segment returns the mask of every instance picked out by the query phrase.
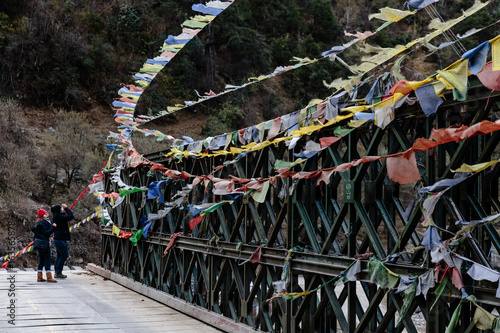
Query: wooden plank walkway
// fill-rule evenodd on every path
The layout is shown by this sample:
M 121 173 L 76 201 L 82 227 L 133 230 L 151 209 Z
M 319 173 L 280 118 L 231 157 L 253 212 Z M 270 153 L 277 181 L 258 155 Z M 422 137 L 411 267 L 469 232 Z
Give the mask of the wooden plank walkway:
M 215 328 L 128 289 L 112 281 L 85 270 L 78 270 L 65 271 L 68 279 L 59 279 L 57 283 L 36 283 L 36 271 L 21 271 L 9 272 L 0 269 L 0 328 L 0 332 L 98 332 L 102 333 L 133 332 L 198 332 L 209 333 L 222 331 Z

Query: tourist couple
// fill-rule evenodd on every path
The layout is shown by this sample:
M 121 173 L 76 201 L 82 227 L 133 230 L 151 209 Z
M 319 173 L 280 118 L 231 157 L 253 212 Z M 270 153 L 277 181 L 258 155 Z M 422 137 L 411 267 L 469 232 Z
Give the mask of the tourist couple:
M 51 255 L 50 236 L 54 233 L 53 242 L 57 252 L 57 256 L 55 262 L 55 278 L 66 278 L 67 276 L 62 274 L 64 263 L 68 256 L 68 248 L 67 243 L 70 239 L 68 222 L 73 218 L 73 214 L 66 204 L 61 205 L 57 205 L 50 207 L 53 214 L 52 222 L 49 218 L 49 213 L 43 209 L 39 209 L 37 213 L 38 218 L 36 225 L 30 230 L 35 234 L 33 247 L 37 250 L 38 254 L 37 282 L 58 282 L 52 277 L 51 270 Z M 43 277 L 43 270 L 44 266 L 46 273 L 46 281 Z

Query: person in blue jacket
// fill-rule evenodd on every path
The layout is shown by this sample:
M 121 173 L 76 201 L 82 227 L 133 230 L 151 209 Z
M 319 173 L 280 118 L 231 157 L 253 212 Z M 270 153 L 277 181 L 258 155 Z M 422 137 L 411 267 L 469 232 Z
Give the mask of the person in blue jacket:
M 74 218 L 73 213 L 67 206 L 67 204 L 57 205 L 50 207 L 53 214 L 53 221 L 57 226 L 54 232 L 54 245 L 56 248 L 57 255 L 54 267 L 55 269 L 55 278 L 66 278 L 67 276 L 63 274 L 63 270 L 64 264 L 68 256 L 68 247 L 67 243 L 70 239 L 70 234 L 69 229 L 68 222 Z
M 50 282 L 55 283 L 58 281 L 52 278 L 51 269 L 51 254 L 50 241 L 49 239 L 57 225 L 49 220 L 49 213 L 43 209 L 39 209 L 37 213 L 38 218 L 35 226 L 30 230 L 35 234 L 34 247 L 38 253 L 37 282 Z M 47 280 L 43 279 L 43 268 L 45 268 Z

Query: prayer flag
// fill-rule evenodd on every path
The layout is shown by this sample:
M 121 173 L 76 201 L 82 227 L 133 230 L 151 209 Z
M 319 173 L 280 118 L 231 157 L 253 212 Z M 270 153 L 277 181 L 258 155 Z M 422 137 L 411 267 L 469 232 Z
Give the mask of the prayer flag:
M 135 232 L 134 232 L 132 236 L 130 236 L 129 240 L 131 241 L 134 246 L 136 246 L 138 241 L 140 240 L 143 230 L 144 229 L 140 229 Z
M 115 225 L 113 225 L 112 228 L 112 233 L 116 235 L 116 236 L 120 236 L 120 232 L 121 230 Z

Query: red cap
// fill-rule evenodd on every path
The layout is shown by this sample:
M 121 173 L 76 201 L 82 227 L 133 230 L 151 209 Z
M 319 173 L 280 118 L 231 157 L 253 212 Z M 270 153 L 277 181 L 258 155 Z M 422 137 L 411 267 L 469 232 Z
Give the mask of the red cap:
M 38 218 L 41 218 L 45 213 L 46 215 L 47 211 L 43 209 L 39 209 L 37 213 Z

